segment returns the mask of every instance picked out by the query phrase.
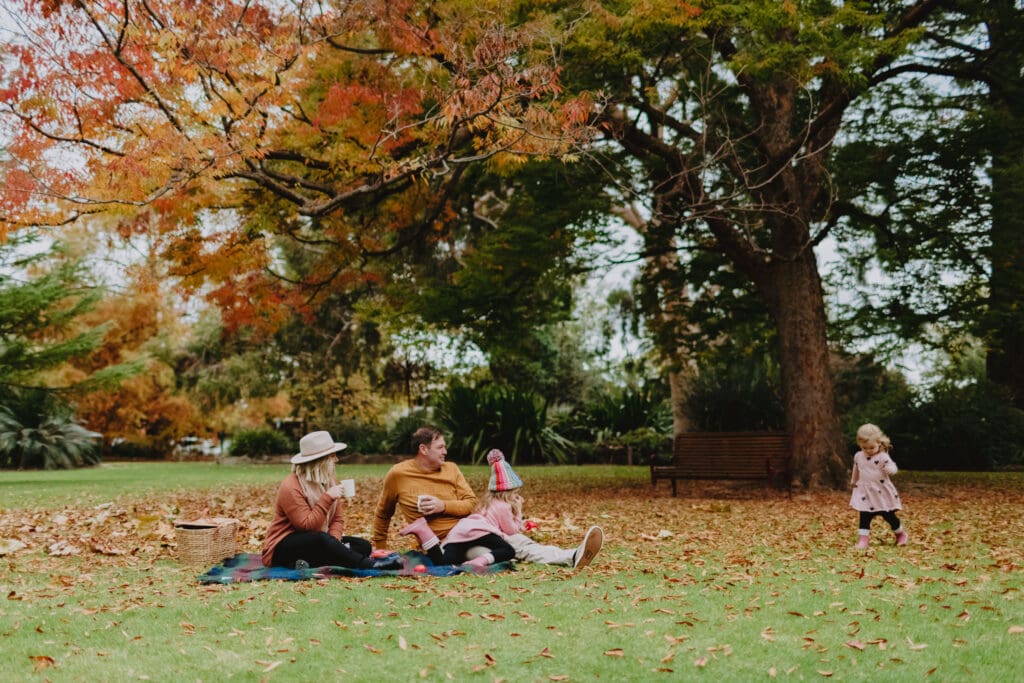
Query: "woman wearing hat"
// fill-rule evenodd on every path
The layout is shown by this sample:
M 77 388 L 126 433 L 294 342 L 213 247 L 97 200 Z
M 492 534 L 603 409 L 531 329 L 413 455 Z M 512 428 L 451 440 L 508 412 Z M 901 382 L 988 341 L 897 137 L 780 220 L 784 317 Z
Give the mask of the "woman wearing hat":
M 280 485 L 273 519 L 267 533 L 262 554 L 263 565 L 293 568 L 331 566 L 368 569 L 400 569 L 402 565 L 400 557 L 395 553 L 381 558 L 370 558 L 372 547 L 368 540 L 343 534 L 344 528 L 342 487 L 335 478 L 336 453 L 346 448 L 346 444 L 334 441 L 327 431 L 315 431 L 300 439 L 300 452 L 291 458 L 292 472 Z

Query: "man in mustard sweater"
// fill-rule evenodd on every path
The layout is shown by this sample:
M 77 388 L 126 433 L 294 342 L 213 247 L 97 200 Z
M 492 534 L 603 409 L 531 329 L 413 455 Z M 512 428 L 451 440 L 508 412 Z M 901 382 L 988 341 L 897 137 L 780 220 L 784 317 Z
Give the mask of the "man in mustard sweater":
M 477 505 L 477 498 L 456 464 L 445 460 L 447 452 L 444 436 L 437 428 L 421 427 L 412 435 L 412 446 L 415 456 L 394 465 L 385 476 L 382 490 L 376 507 L 372 542 L 375 549 L 387 549 L 390 524 L 397 508 L 408 525 L 423 516 L 437 538 L 443 540 L 459 519 L 472 513 Z

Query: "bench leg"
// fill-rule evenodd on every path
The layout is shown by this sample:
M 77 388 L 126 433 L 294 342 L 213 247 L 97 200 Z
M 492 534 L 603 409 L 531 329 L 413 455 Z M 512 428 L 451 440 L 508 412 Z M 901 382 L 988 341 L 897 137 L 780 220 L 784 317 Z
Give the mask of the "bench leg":
M 674 478 L 671 479 L 672 496 L 675 497 L 677 496 L 677 480 Z

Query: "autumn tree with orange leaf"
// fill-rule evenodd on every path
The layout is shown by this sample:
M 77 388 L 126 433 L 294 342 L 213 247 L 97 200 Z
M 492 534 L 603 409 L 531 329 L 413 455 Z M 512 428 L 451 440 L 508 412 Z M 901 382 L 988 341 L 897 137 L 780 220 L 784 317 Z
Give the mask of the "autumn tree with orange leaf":
M 112 293 L 96 304 L 96 308 L 82 318 L 83 325 L 97 319 L 105 324 L 105 335 L 93 353 L 66 366 L 62 372 L 69 377 L 90 372 L 96 367 L 118 363 L 133 363 L 142 371 L 116 385 L 84 393 L 75 402 L 78 415 L 85 425 L 102 435 L 107 448 L 117 441 L 125 440 L 164 455 L 172 454 L 176 442 L 187 435 L 208 435 L 207 417 L 189 394 L 178 387 L 174 364 L 177 341 L 188 336 L 187 324 L 160 283 L 145 276 L 145 271 L 132 273 L 132 285 L 122 293 Z
M 501 11 L 485 12 L 480 2 L 377 1 L 305 4 L 216 1 L 21 1 L 16 30 L 24 39 L 12 41 L 3 71 L 0 111 L 10 136 L 5 187 L 0 195 L 0 223 L 4 232 L 32 225 L 57 226 L 102 215 L 116 219 L 115 231 L 127 238 L 142 231 L 154 235 L 151 250 L 170 264 L 168 273 L 186 293 L 201 292 L 221 309 L 228 326 L 275 327 L 293 313 L 309 315 L 330 291 L 343 291 L 386 280 L 393 265 L 385 258 L 412 244 L 433 244 L 447 239 L 447 223 L 457 217 L 447 200 L 467 167 L 482 160 L 511 161 L 529 154 L 562 154 L 585 133 L 586 99 L 560 99 L 556 65 L 549 59 L 518 59 L 529 46 L 544 43 L 544 23 L 504 24 Z M 279 255 L 284 243 L 303 249 L 304 269 L 295 273 Z

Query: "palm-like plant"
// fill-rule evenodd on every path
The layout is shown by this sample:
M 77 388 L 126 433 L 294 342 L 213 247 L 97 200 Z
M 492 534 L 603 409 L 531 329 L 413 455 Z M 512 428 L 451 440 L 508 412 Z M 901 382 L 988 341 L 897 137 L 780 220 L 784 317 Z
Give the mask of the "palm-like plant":
M 26 469 L 67 469 L 98 464 L 100 460 L 99 448 L 95 440 L 96 435 L 75 422 L 71 417 L 64 415 L 47 416 L 35 426 L 24 424 L 8 409 L 0 408 L 0 467 Z
M 475 464 L 481 462 L 490 448 L 500 448 L 511 463 L 565 462 L 572 444 L 553 429 L 548 423 L 548 406 L 546 401 L 536 394 L 511 387 L 489 385 L 481 387 L 454 386 L 436 398 L 436 416 L 439 423 L 451 433 L 449 449 L 454 455 L 469 458 Z

